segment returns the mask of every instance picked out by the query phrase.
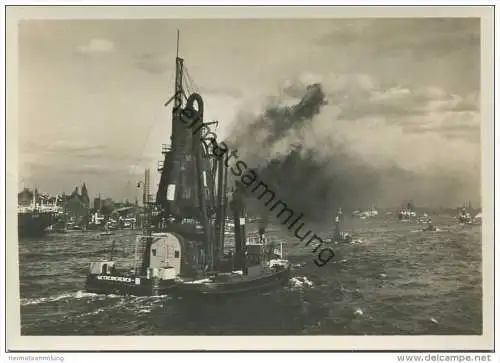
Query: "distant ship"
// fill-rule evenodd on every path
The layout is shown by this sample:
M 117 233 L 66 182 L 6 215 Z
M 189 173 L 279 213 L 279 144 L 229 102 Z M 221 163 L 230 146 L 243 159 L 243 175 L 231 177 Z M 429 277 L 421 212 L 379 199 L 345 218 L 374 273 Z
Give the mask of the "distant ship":
M 52 225 L 53 221 L 53 215 L 50 213 L 41 213 L 37 211 L 23 207 L 18 212 L 18 233 L 19 237 L 33 237 L 40 236 L 46 233 L 47 229 Z
M 358 215 L 361 219 L 365 219 L 368 218 L 378 216 L 378 213 L 379 214 L 377 210 L 373 208 L 369 208 L 369 209 L 358 214 Z
M 333 236 L 329 239 L 326 240 L 329 241 L 327 242 L 336 244 L 341 243 L 350 243 L 353 241 L 352 237 L 349 233 L 342 231 L 341 231 L 344 219 L 342 208 L 337 209 L 337 214 L 335 218 L 335 227 Z
M 30 205 L 18 205 L 18 235 L 20 238 L 25 237 L 34 237 L 43 236 L 57 220 L 57 218 L 62 212 L 61 208 L 57 206 L 56 202 L 49 204 L 44 204 L 44 196 L 38 196 L 39 201 L 37 204 L 37 191 L 31 192 L 26 189 L 19 194 L 28 193 L 32 194 L 32 200 Z
M 460 212 L 457 217 L 459 224 L 472 224 L 474 220 L 474 219 L 470 211 L 472 209 L 470 201 L 465 201 L 463 206 Z
M 413 207 L 411 203 L 409 203 L 399 211 L 398 215 L 398 219 L 401 221 L 410 221 L 412 217 L 416 217 L 416 213 L 413 209 Z
M 464 208 L 459 214 L 457 218 L 459 223 L 462 224 L 472 224 L 473 220 L 473 219 L 470 213 Z

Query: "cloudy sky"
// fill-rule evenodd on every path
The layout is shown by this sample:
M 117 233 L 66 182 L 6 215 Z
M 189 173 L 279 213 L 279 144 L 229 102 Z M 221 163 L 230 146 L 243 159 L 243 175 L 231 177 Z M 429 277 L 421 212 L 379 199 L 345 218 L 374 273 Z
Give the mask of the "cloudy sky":
M 181 31 L 180 55 L 184 58 L 190 74 L 205 99 L 205 117 L 222 121 L 218 133 L 222 138 L 245 119 L 240 117 L 242 112 L 256 107 L 268 97 L 313 82 L 320 82 L 335 109 L 336 124 L 326 129 L 324 123 L 317 123 L 314 132 L 328 135 L 351 145 L 350 151 L 376 164 L 397 166 L 427 173 L 431 171 L 445 175 L 448 170 L 461 186 L 447 201 L 470 199 L 479 202 L 480 134 L 479 100 L 480 78 L 480 20 L 471 18 L 465 19 L 256 20 L 38 20 L 22 21 L 19 26 L 19 186 L 35 186 L 49 193 L 68 192 L 83 182 L 87 183 L 90 194 L 132 199 L 141 194 L 134 188 L 147 166 L 154 169 L 161 158 L 161 144 L 169 141 L 170 111 L 162 105 L 172 95 L 176 33 L 178 27 Z

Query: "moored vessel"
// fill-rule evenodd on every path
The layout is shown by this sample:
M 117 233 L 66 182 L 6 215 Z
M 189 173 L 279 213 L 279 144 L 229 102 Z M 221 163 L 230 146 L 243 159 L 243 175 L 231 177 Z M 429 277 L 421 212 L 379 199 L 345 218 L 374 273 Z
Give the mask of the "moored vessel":
M 38 194 L 36 189 L 32 192 L 25 188 L 18 196 L 18 220 L 18 235 L 20 238 L 27 237 L 39 237 L 45 235 L 56 221 L 58 216 L 62 214 L 62 210 L 57 204 L 57 200 L 53 203 L 44 203 L 44 196 Z M 31 196 L 31 204 L 26 203 L 26 195 Z

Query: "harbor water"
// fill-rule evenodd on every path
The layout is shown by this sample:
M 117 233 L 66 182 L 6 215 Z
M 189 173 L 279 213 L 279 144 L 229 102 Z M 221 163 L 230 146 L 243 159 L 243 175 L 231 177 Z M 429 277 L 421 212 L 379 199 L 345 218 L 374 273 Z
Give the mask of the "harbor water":
M 352 233 L 355 243 L 334 246 L 336 257 L 322 268 L 316 266 L 311 248 L 280 230 L 278 226 L 269 226 L 268 236 L 275 239 L 284 238 L 289 242 L 288 257 L 295 267 L 288 286 L 270 291 L 212 301 L 184 301 L 174 296 L 142 297 L 88 294 L 82 291 L 90 261 L 108 258 L 113 238 L 116 242 L 115 258 L 121 266 L 133 266 L 135 235 L 138 231 L 127 230 L 117 231 L 111 236 L 102 236 L 97 232 L 73 232 L 65 234 L 52 234 L 36 239 L 19 240 L 21 335 L 292 335 L 423 335 L 467 335 L 482 334 L 482 318 L 481 227 L 476 225 L 459 226 L 452 217 L 433 217 L 434 224 L 441 230 L 434 232 L 420 232 L 421 226 L 414 222 L 401 223 L 393 215 L 362 219 L 346 218 L 345 230 Z M 316 226 L 315 234 L 328 236 L 332 228 Z

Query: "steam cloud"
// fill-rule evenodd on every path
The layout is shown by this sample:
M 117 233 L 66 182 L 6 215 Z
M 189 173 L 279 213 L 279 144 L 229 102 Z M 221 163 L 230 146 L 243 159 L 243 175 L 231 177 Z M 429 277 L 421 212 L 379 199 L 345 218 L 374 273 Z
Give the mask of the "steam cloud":
M 271 187 L 283 201 L 310 218 L 320 218 L 336 208 L 354 209 L 372 207 L 397 207 L 410 200 L 417 205 L 431 207 L 460 205 L 467 198 L 479 204 L 480 180 L 480 126 L 477 95 L 456 96 L 448 94 L 443 90 L 433 87 L 412 90 L 404 88 L 378 85 L 367 75 L 332 75 L 325 80 L 308 74 L 298 79 L 286 82 L 279 95 L 267 99 L 264 108 L 258 113 L 241 113 L 226 143 L 237 150 L 239 158 L 256 169 L 259 177 Z

